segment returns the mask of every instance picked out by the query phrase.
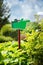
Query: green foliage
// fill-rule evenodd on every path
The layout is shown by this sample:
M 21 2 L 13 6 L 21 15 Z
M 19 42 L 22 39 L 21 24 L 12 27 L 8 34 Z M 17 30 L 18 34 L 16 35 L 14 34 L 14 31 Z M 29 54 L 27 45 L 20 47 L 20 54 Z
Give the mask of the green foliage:
M 3 64 L 4 62 L 4 65 L 6 64 L 7 65 L 19 65 L 19 63 L 20 61 L 22 65 L 27 65 L 27 64 L 31 65 L 29 64 L 34 65 L 43 65 L 43 41 L 39 41 L 39 37 L 38 39 L 36 34 L 36 39 L 35 39 L 30 42 L 29 41 L 27 42 L 22 42 L 21 45 L 21 49 L 18 49 L 18 43 L 16 41 L 12 42 L 7 42 L 6 44 L 6 42 L 3 44 L 4 43 L 0 44 L 0 55 L 1 53 L 0 59 L 2 56 L 1 62 L 0 60 L 0 64 Z
M 26 44 L 22 45 L 22 48 L 26 50 L 30 57 L 28 59 L 29 62 L 31 58 L 31 62 L 30 63 L 31 65 L 43 65 L 43 24 L 42 24 L 43 23 L 43 20 L 41 22 L 37 23 L 37 25 L 35 26 L 33 25 L 31 26 L 31 24 L 24 31 L 21 32 L 26 35 L 26 37 L 24 41 L 26 41 Z M 31 64 L 31 62 L 34 62 Z M 37 27 L 38 24 L 38 27 Z M 34 28 L 34 27 L 36 27 Z M 35 29 L 35 28 L 37 28 Z M 24 46 L 24 45 L 26 45 Z M 30 27 L 30 28 L 29 27 Z
M 29 33 L 25 33 L 26 37 L 27 36 L 25 40 L 28 42 L 22 41 L 21 44 L 21 49 L 18 49 L 18 43 L 16 41 L 12 42 L 8 42 L 3 44 L 4 43 L 0 44 L 0 49 L 1 57 L 0 58 L 4 57 L 3 58 L 2 60 L 1 58 L 0 64 L 9 65 L 19 65 L 20 61 L 22 65 L 28 65 L 26 64 L 31 65 L 43 65 L 43 32 L 41 31 L 35 31 L 33 29 L 31 34 Z
M 1 35 L 1 29 L 0 31 L 0 37 Z
M 7 3 L 4 3 L 4 0 L 0 0 L 0 30 L 1 28 L 1 27 L 7 23 L 9 23 L 8 19 L 10 15 L 9 12 L 10 11 L 8 6 L 7 5 L 6 7 Z
M 1 33 L 4 34 L 7 32 L 12 30 L 11 25 L 12 24 L 8 24 L 4 25 L 1 29 Z
M 36 22 L 31 22 L 27 23 L 26 29 L 24 30 L 27 34 L 28 31 L 28 33 L 32 33 L 32 30 L 34 30 L 34 31 L 38 29 L 40 29 L 40 27 L 38 23 Z
M 11 64 L 16 65 L 17 64 L 18 65 L 19 61 L 21 61 L 24 65 L 26 63 L 26 58 L 28 57 L 26 51 L 25 51 L 21 49 L 19 51 L 17 42 L 13 43 L 9 42 L 6 44 L 6 42 L 3 46 L 3 44 L 0 44 L 0 48 L 1 58 L 3 55 L 3 59 L 1 59 L 0 64 L 4 64 L 3 63 L 7 65 L 8 64 L 13 65 Z M 25 62 L 25 63 L 23 62 L 24 60 Z M 2 48 L 2 49 L 1 50 L 1 48 Z
M 24 34 L 26 37 L 23 42 L 23 40 L 21 40 L 21 46 L 20 46 L 20 49 L 18 49 L 18 43 L 15 41 L 14 42 L 6 42 L 4 44 L 3 43 L 2 44 L 0 43 L 0 65 L 19 65 L 20 63 L 21 65 L 27 65 L 28 64 L 28 65 L 43 65 L 43 24 L 42 23 L 43 23 L 43 21 L 41 21 L 40 23 L 35 23 L 34 21 L 33 23 L 31 22 L 30 24 L 28 24 L 25 30 L 21 31 L 21 34 Z M 17 33 L 14 33 L 15 30 L 12 30 L 10 23 L 9 25 L 6 25 L 2 27 L 2 29 L 1 29 L 0 40 L 1 40 L 1 37 L 2 37 L 2 39 L 6 40 L 7 37 L 7 40 L 8 40 L 8 37 L 7 36 L 10 36 L 8 34 L 11 34 L 13 38 L 14 35 L 11 34 L 13 32 L 13 34 L 15 34 L 16 38 L 18 37 L 16 35 Z M 1 36 L 1 34 L 6 36 L 6 37 L 3 37 Z M 8 33 L 8 32 L 10 32 Z M 16 31 L 17 32 L 17 31 Z
M 11 41 L 14 40 L 10 37 L 0 36 L 0 43 L 5 42 Z
M 18 32 L 17 30 L 13 30 L 11 26 L 11 24 L 7 24 L 3 26 L 1 30 L 1 34 L 7 37 L 9 36 L 10 37 L 16 40 L 19 38 L 17 38 Z
M 42 32 L 43 30 L 43 19 L 42 19 L 39 24 L 41 29 Z

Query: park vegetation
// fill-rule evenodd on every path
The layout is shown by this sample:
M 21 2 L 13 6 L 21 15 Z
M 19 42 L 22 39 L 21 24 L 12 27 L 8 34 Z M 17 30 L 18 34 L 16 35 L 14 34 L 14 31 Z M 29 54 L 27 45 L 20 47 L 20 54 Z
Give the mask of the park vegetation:
M 11 14 L 7 14 L 9 15 L 5 16 L 4 12 L 8 11 L 6 12 L 9 13 L 9 12 L 9 8 L 6 9 L 7 5 L 6 7 L 3 3 L 3 0 L 0 0 L 0 9 L 1 7 L 0 12 L 0 65 L 43 65 L 43 19 L 39 20 L 38 20 L 37 16 L 38 17 L 37 15 L 36 18 L 37 20 L 33 22 L 31 22 L 31 21 L 27 23 L 26 28 L 23 30 L 21 30 L 21 42 L 20 49 L 18 49 L 18 30 L 14 29 L 12 29 L 11 24 L 8 19 L 10 15 Z

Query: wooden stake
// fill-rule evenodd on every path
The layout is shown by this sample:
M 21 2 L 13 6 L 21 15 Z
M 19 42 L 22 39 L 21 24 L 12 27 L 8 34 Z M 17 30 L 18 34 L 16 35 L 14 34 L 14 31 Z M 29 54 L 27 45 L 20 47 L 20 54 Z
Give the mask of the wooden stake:
M 18 44 L 20 50 L 20 30 L 18 30 Z

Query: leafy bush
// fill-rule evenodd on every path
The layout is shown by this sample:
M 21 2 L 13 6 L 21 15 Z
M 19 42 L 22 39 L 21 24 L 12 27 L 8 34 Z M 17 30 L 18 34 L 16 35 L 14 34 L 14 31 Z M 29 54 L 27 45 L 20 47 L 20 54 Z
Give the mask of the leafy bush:
M 17 46 L 18 46 L 17 42 L 13 43 L 9 42 L 6 44 L 6 42 L 3 46 L 3 44 L 0 44 L 0 55 L 1 59 L 0 60 L 0 64 L 4 64 L 3 63 L 7 65 L 7 64 L 10 65 L 8 64 L 13 65 L 17 65 L 15 64 L 19 65 L 18 64 L 21 60 L 21 63 L 25 65 L 26 63 L 26 59 L 27 61 L 28 56 L 27 52 L 21 49 L 19 50 Z M 2 48 L 2 49 L 1 50 L 1 48 Z
M 0 65 L 20 65 L 21 64 L 21 65 L 43 65 L 43 31 L 42 30 L 43 30 L 43 25 L 42 24 L 39 24 L 40 25 L 39 27 L 41 27 L 40 30 L 37 28 L 37 29 L 33 29 L 34 28 L 34 26 L 32 27 L 32 29 L 30 29 L 31 30 L 31 33 L 29 32 L 29 28 L 27 27 L 27 29 L 26 29 L 20 33 L 23 33 L 24 35 L 26 35 L 25 41 L 22 40 L 21 42 L 21 46 L 20 49 L 18 49 L 18 43 L 15 41 L 14 42 L 5 42 L 4 44 L 2 43 L 2 44 L 0 44 Z M 37 32 L 36 30 L 38 30 Z M 5 38 L 3 37 L 3 39 Z M 30 27 L 31 27 L 31 26 Z M 36 26 L 37 27 L 37 26 Z M 41 31 L 40 30 L 41 30 Z M 8 39 L 8 38 L 7 39 Z
M 7 32 L 12 30 L 11 25 L 12 24 L 7 24 L 3 26 L 1 30 L 2 34 L 6 33 Z
M 41 28 L 40 27 L 38 23 L 36 22 L 31 22 L 27 23 L 27 25 L 25 31 L 26 32 L 32 33 L 31 32 L 32 30 L 36 30 Z
M 30 56 L 29 62 L 31 58 L 33 62 L 32 64 L 30 63 L 32 65 L 43 65 L 43 31 L 36 31 L 32 30 L 32 34 L 31 32 L 30 34 L 28 30 L 27 33 L 25 31 L 23 31 L 23 35 L 24 33 L 25 32 L 26 38 L 25 37 L 26 44 L 22 45 L 22 48 L 25 49 Z M 25 46 L 24 47 L 24 45 L 25 45 Z
M 0 43 L 5 42 L 11 41 L 14 40 L 10 37 L 0 36 Z
M 18 39 L 17 34 L 18 36 L 18 31 L 17 30 L 13 30 L 11 26 L 11 24 L 7 24 L 3 26 L 1 30 L 2 35 L 6 36 L 7 38 L 8 36 L 11 37 L 16 40 Z
M 38 38 L 37 34 L 34 39 L 35 40 L 33 40 L 26 42 L 22 42 L 21 45 L 21 49 L 18 49 L 18 43 L 16 41 L 12 42 L 7 42 L 6 44 L 6 42 L 3 44 L 4 43 L 0 44 L 0 59 L 1 57 L 0 61 L 0 65 L 4 64 L 5 65 L 19 65 L 20 61 L 22 65 L 28 65 L 26 64 L 31 65 L 43 65 L 43 41 L 38 40 L 41 38 Z

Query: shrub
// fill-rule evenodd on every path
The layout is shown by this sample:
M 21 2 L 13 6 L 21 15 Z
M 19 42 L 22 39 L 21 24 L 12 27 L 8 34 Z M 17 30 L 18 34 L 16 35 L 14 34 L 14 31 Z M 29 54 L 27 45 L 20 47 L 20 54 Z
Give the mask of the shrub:
M 11 41 L 14 40 L 10 37 L 0 36 L 0 43 L 5 42 Z
M 3 26 L 1 30 L 2 35 L 6 36 L 7 38 L 9 36 L 16 40 L 18 39 L 18 31 L 17 30 L 13 30 L 11 26 L 11 24 L 7 24 Z
M 19 65 L 20 60 L 21 62 L 21 64 L 24 65 L 28 64 L 31 65 L 43 65 L 43 32 L 39 32 L 33 31 L 31 35 L 29 33 L 29 37 L 27 33 L 27 39 L 25 39 L 29 42 L 23 42 L 21 43 L 21 47 L 20 48 L 22 49 L 18 49 L 18 43 L 14 41 L 15 42 L 6 42 L 3 44 L 4 43 L 0 44 L 0 59 L 1 57 L 0 62 L 1 65 L 3 64 L 6 65 L 4 64 L 9 65 Z
M 11 25 L 12 24 L 7 24 L 5 25 L 1 28 L 2 35 L 3 34 L 7 32 L 12 30 Z

